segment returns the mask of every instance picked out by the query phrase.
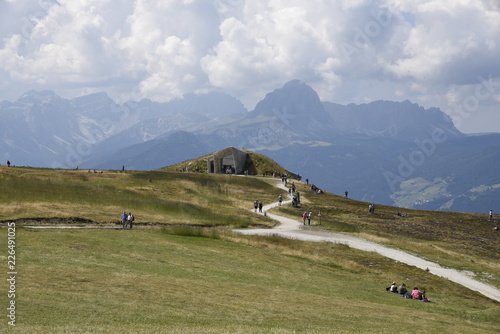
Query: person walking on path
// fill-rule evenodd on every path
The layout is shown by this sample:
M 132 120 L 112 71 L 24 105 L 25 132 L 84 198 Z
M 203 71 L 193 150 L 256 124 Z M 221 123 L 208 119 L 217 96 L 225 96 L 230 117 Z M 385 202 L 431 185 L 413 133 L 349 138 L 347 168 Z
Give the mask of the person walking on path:
M 122 215 L 121 216 L 122 227 L 125 228 L 127 223 L 128 216 L 126 212 L 124 211 Z
M 278 197 L 278 205 L 281 206 L 282 204 L 282 199 L 283 201 L 281 193 Z
M 259 213 L 263 213 L 262 212 L 263 205 L 261 201 L 258 203 L 258 204 Z
M 130 229 L 132 229 L 133 222 L 135 218 L 134 217 L 130 211 L 127 218 L 128 224 L 129 222 Z
M 307 224 L 305 222 L 307 218 L 307 213 L 305 210 L 303 214 L 302 213 L 303 225 Z
M 254 203 L 254 212 L 257 212 L 258 206 L 258 201 L 257 199 Z
M 312 213 L 313 212 L 309 212 L 309 214 L 307 216 L 308 221 L 308 225 L 311 225 Z

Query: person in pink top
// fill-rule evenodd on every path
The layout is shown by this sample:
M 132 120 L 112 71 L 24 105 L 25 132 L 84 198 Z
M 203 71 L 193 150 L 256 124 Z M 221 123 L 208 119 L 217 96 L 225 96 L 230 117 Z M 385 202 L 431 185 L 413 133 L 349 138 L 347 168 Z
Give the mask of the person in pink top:
M 412 297 L 412 299 L 416 299 L 421 300 L 422 298 L 422 292 L 417 288 L 419 287 L 415 287 L 411 293 Z
M 305 226 L 305 222 L 307 218 L 307 212 L 304 212 L 302 215 L 303 223 Z

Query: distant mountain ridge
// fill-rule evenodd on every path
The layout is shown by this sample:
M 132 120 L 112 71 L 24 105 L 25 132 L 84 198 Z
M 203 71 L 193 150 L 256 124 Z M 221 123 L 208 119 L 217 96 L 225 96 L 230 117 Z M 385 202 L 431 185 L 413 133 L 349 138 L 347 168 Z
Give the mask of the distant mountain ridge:
M 335 120 L 337 126 L 342 133 L 358 134 L 376 137 L 381 137 L 396 138 L 406 140 L 412 140 L 431 135 L 434 129 L 439 128 L 445 130 L 448 134 L 457 138 L 466 136 L 455 128 L 450 117 L 437 108 L 426 109 L 407 100 L 402 102 L 382 101 L 377 101 L 367 104 L 356 105 L 352 104 L 345 106 L 328 102 L 323 103 L 330 116 Z M 421 122 L 423 118 L 426 122 Z
M 103 92 L 65 100 L 50 91 L 39 92 L 29 91 L 14 102 L 0 101 L 0 155 L 4 161 L 10 160 L 13 164 L 45 167 L 119 169 L 124 166 L 128 169 L 156 169 L 200 156 L 230 146 L 249 149 L 268 155 L 282 165 L 303 175 L 326 190 L 338 193 L 348 190 L 352 197 L 370 202 L 436 210 L 477 211 L 483 212 L 500 199 L 500 181 L 491 167 L 499 162 L 499 134 L 469 137 L 457 130 L 449 117 L 437 108 L 424 108 L 412 102 L 377 101 L 359 105 L 342 105 L 320 100 L 317 94 L 310 86 L 299 80 L 294 80 L 267 94 L 252 111 L 247 111 L 240 101 L 224 93 L 188 94 L 182 98 L 165 103 L 158 103 L 147 100 L 117 104 Z

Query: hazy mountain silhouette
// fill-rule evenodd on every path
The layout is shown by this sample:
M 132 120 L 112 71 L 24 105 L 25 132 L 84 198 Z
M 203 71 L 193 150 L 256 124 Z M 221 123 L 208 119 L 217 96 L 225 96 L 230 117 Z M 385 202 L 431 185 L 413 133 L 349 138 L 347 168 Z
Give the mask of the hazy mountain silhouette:
M 204 155 L 228 146 L 251 149 L 266 154 L 287 168 L 308 178 L 319 187 L 342 195 L 346 189 L 352 198 L 378 203 L 429 209 L 487 212 L 500 200 L 500 180 L 494 167 L 500 160 L 500 134 L 467 136 L 456 129 L 448 116 L 437 108 L 424 108 L 412 102 L 379 101 L 358 105 L 354 104 L 342 105 L 320 100 L 316 92 L 302 81 L 294 80 L 266 95 L 249 113 L 236 98 L 223 93 L 189 94 L 166 103 L 158 103 L 147 100 L 117 104 L 104 93 L 93 94 L 72 99 L 62 99 L 52 91 L 28 92 L 14 102 L 0 101 L 0 157 L 16 165 L 27 165 L 44 167 L 118 169 L 125 165 L 127 169 L 154 169 Z

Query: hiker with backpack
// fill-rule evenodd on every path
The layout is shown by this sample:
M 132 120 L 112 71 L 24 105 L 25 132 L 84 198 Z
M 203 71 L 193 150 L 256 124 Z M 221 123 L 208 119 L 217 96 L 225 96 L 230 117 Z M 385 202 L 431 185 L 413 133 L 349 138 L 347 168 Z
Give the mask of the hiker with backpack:
M 128 223 L 130 227 L 131 230 L 132 228 L 133 222 L 135 219 L 135 218 L 130 211 L 127 218 Z

